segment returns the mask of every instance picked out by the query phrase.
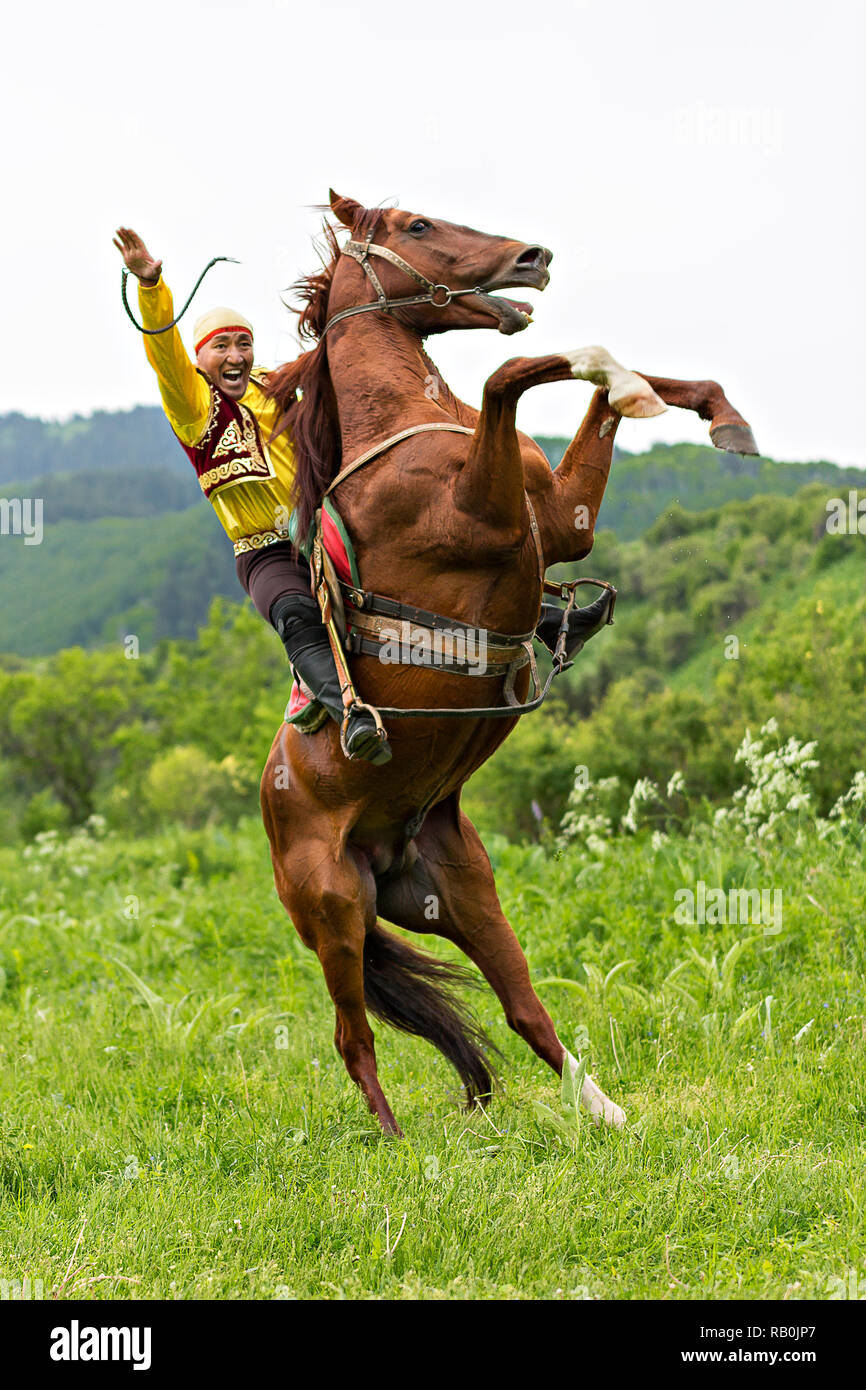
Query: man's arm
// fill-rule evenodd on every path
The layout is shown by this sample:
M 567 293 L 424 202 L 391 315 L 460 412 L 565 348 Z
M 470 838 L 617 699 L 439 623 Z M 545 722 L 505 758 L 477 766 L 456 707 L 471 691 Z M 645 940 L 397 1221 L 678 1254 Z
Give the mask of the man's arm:
M 163 334 L 145 337 L 146 355 L 156 373 L 165 412 L 175 432 L 183 442 L 191 445 L 198 442 L 209 420 L 211 401 L 210 388 L 188 357 L 178 331 L 176 327 Z M 172 295 L 161 277 L 162 261 L 153 259 L 140 237 L 132 229 L 120 227 L 115 235 L 114 244 L 121 253 L 128 270 L 139 279 L 139 304 L 142 322 L 146 328 L 159 328 L 174 317 Z

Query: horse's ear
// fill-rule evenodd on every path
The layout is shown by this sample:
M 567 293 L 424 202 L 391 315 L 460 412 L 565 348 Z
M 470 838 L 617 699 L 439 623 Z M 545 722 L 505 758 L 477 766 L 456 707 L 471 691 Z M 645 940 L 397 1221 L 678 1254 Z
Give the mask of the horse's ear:
M 353 199 L 341 197 L 332 188 L 329 192 L 329 200 L 331 208 L 334 214 L 342 224 L 351 230 L 365 210 L 363 206 Z

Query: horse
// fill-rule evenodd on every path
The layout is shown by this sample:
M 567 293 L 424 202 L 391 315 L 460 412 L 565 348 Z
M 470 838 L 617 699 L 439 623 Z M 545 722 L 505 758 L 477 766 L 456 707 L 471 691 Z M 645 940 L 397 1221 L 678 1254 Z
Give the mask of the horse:
M 329 487 L 352 542 L 365 589 L 498 633 L 530 634 L 539 618 L 544 569 L 589 555 L 621 416 L 652 417 L 670 405 L 692 410 L 709 423 L 711 441 L 723 450 L 758 453 L 749 426 L 715 381 L 683 381 L 627 371 L 600 346 L 509 360 L 486 380 L 480 411 L 454 396 L 423 347 L 426 337 L 446 331 L 488 329 L 510 336 L 528 326 L 532 307 L 495 291 L 548 285 L 550 250 L 397 208 L 371 208 L 330 191 L 330 211 L 352 239 L 342 246 L 330 222 L 320 270 L 300 281 L 299 333 L 316 344 L 272 374 L 269 390 L 283 410 L 277 429 L 290 428 L 298 465 L 296 488 L 298 534 L 304 535 Z M 380 766 L 346 759 L 334 721 L 312 735 L 283 724 L 276 735 L 261 780 L 261 804 L 278 894 L 304 944 L 316 953 L 335 1009 L 335 1048 L 385 1134 L 402 1135 L 379 1079 L 370 1016 L 434 1044 L 456 1068 L 470 1107 L 487 1102 L 494 1086 L 492 1046 L 454 988 L 479 976 L 421 950 L 381 924 L 444 938 L 466 955 L 496 993 L 508 1024 L 559 1077 L 566 1065 L 580 1081 L 580 1101 L 598 1122 L 621 1128 L 626 1116 L 564 1046 L 531 983 L 527 960 L 500 904 L 488 855 L 459 802 L 463 783 L 494 753 L 521 716 L 446 718 L 448 710 L 496 707 L 502 703 L 502 671 L 469 679 L 458 671 L 387 663 L 368 653 L 351 658 L 351 672 L 361 700 L 374 707 L 432 709 L 424 718 L 386 719 L 393 758 Z M 517 401 L 532 386 L 579 379 L 597 387 L 582 422 L 555 471 L 534 439 L 515 428 Z M 524 666 L 514 678 L 514 702 L 525 700 L 531 673 Z

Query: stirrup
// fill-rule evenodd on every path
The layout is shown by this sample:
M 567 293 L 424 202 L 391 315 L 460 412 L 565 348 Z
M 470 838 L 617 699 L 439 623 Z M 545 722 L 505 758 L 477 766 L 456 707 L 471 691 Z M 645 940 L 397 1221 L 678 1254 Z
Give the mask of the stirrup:
M 578 580 L 569 585 L 556 586 L 552 584 L 545 584 L 545 592 L 556 593 L 559 597 L 568 599 L 565 609 L 559 610 L 559 626 L 555 637 L 539 630 L 545 624 L 539 623 L 535 636 L 546 646 L 553 656 L 554 669 L 559 673 L 569 669 L 587 641 L 594 636 L 605 626 L 613 623 L 613 612 L 617 593 L 616 589 L 605 581 L 589 580 Z M 581 582 L 592 583 L 604 589 L 603 594 L 591 603 L 581 608 L 574 606 L 576 588 Z
M 616 596 L 615 592 L 605 591 L 600 597 L 584 607 L 573 609 L 566 625 L 565 657 L 570 661 L 581 651 L 586 642 L 612 622 L 611 615 Z
M 388 750 L 388 758 L 379 758 L 379 762 L 387 761 L 390 756 L 387 734 L 377 708 L 356 698 L 346 710 L 340 729 L 340 741 L 342 750 L 347 759 L 351 761 L 360 760 L 374 762 L 377 760 L 367 755 L 363 758 L 357 753 L 351 753 L 347 746 L 348 725 L 352 716 L 362 712 L 368 713 L 374 721 L 375 730 L 370 732 L 377 740 L 382 750 Z

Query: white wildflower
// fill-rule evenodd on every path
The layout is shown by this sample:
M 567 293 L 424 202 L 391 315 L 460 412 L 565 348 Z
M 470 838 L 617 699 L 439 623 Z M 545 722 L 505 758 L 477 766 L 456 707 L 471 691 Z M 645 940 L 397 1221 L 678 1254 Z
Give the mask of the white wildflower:
M 851 786 L 846 793 L 839 797 L 829 813 L 830 819 L 838 819 L 841 828 L 849 824 L 849 818 L 846 813 L 846 808 L 850 806 L 858 806 L 866 804 L 866 772 L 860 770 L 855 773 Z
M 636 833 L 638 828 L 638 809 L 641 803 L 659 800 L 659 789 L 652 780 L 647 778 L 639 778 L 634 786 L 627 810 L 621 824 L 621 828 L 627 830 L 631 833 Z

